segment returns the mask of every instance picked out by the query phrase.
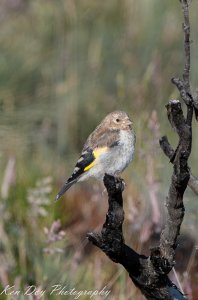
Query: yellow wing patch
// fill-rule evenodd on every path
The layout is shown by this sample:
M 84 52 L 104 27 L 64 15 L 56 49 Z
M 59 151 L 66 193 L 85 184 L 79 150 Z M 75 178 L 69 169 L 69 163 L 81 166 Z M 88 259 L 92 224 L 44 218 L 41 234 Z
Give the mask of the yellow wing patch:
M 97 148 L 93 151 L 93 155 L 95 159 L 94 161 L 84 168 L 84 171 L 87 171 L 95 165 L 96 159 L 100 157 L 100 155 L 106 153 L 108 151 L 108 147 L 100 147 L 102 148 Z
M 84 168 L 84 171 L 87 171 L 94 166 L 95 163 L 93 161 L 92 163 L 88 165 L 88 166 Z M 94 159 L 94 161 L 95 161 L 95 160 Z

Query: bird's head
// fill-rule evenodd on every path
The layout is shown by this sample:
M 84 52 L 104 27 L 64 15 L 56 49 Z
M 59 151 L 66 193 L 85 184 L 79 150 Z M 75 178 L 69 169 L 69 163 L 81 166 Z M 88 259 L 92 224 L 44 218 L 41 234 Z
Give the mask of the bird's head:
M 132 129 L 132 122 L 129 117 L 128 114 L 123 111 L 115 111 L 109 114 L 105 117 L 104 121 L 107 125 L 108 126 L 114 129 Z

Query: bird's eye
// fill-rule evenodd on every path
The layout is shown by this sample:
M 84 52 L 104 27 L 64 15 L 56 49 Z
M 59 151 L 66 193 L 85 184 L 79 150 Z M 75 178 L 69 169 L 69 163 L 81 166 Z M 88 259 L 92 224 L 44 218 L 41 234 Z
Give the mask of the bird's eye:
M 120 120 L 118 117 L 116 120 L 117 123 L 121 121 Z

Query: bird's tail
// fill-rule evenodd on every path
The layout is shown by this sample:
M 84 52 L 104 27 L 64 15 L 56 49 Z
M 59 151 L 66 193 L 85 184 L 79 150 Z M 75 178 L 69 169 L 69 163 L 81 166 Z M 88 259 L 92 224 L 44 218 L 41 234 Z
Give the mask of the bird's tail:
M 56 196 L 55 201 L 58 201 L 61 197 L 73 184 L 77 182 L 77 179 L 73 179 L 75 180 L 70 180 L 70 181 L 68 180 L 63 186 L 59 192 Z

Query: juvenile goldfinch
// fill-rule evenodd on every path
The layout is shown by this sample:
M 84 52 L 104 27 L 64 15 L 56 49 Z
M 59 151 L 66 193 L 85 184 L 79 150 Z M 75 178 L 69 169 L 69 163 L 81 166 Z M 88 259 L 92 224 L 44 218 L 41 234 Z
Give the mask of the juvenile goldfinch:
M 133 158 L 135 142 L 135 135 L 132 123 L 127 114 L 122 111 L 114 111 L 106 116 L 103 120 L 89 136 L 84 146 L 80 157 L 75 166 L 73 173 L 66 182 L 57 195 L 55 200 L 57 201 L 74 183 L 85 180 L 92 176 L 102 181 L 105 173 L 115 176 L 122 172 L 126 168 Z

